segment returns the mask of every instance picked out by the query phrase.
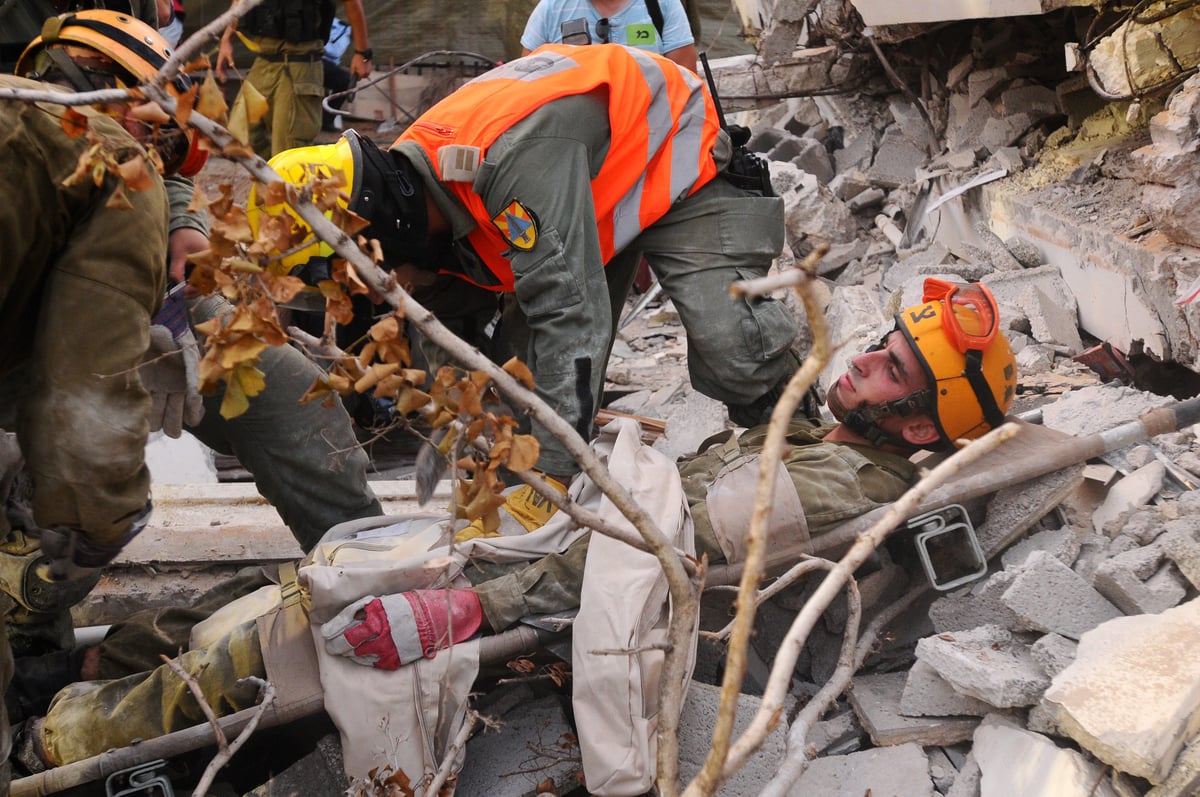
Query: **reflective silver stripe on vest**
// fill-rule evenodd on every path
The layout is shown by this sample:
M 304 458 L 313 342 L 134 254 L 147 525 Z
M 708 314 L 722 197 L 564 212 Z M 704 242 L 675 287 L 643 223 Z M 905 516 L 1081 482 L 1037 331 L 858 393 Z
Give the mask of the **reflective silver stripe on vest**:
M 470 80 L 466 85 L 489 82 L 500 79 L 524 81 L 528 82 L 576 68 L 580 65 L 575 60 L 556 53 L 543 53 L 524 57 L 510 61 Z
M 648 167 L 652 159 L 673 136 L 670 170 L 670 195 L 673 202 L 683 197 L 699 177 L 698 167 L 705 109 L 701 85 L 698 79 L 672 63 L 654 59 L 641 50 L 629 49 L 640 69 L 651 96 L 646 115 L 648 130 L 647 150 L 643 167 Z M 613 249 L 619 251 L 632 242 L 642 230 L 640 214 L 645 180 L 644 173 L 617 203 L 613 212 Z M 677 69 L 684 76 L 691 92 L 676 129 L 676 121 L 672 118 L 666 78 L 663 69 Z

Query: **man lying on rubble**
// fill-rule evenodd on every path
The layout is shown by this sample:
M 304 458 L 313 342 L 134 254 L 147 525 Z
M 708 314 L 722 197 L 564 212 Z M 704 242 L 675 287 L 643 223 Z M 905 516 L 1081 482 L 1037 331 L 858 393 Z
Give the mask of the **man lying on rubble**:
M 150 352 L 138 374 L 151 396 L 150 429 L 177 438 L 185 428 L 214 450 L 233 455 L 253 474 L 258 490 L 274 505 L 306 553 L 329 527 L 350 519 L 382 514 L 382 508 L 367 482 L 368 456 L 359 448 L 347 414 L 341 405 L 301 404 L 299 400 L 321 371 L 294 347 L 269 347 L 258 362 L 269 386 L 251 401 L 243 416 L 226 421 L 218 412 L 224 391 L 202 398 L 197 391 L 198 348 L 190 326 L 233 310 L 220 295 L 184 299 L 183 290 L 169 290 L 150 326 Z M 44 560 L 37 539 L 18 529 L 0 537 L 0 591 L 13 599 L 5 617 L 16 666 L 12 688 L 5 693 L 10 713 L 22 714 L 50 697 L 43 684 L 80 674 L 69 610 L 99 579 L 99 572 L 65 589 L 43 584 L 32 596 L 29 576 Z M 155 74 L 172 51 L 150 26 L 112 10 L 87 10 L 50 19 L 43 33 L 29 44 L 17 64 L 17 72 L 85 92 L 101 84 L 92 74 L 63 68 L 57 54 L 90 47 L 121 64 L 128 80 L 146 80 Z M 195 174 L 203 164 L 205 152 L 193 146 L 168 165 L 179 170 L 165 179 L 169 209 L 168 240 L 158 259 L 168 266 L 168 286 L 182 283 L 187 254 L 208 248 L 205 214 L 187 211 L 193 184 L 177 177 Z M 138 49 L 137 41 L 154 42 L 154 49 Z
M 929 279 L 923 303 L 904 309 L 878 344 L 850 360 L 850 368 L 828 390 L 829 408 L 838 424 L 792 420 L 783 461 L 796 493 L 779 497 L 771 540 L 777 545 L 791 532 L 784 509 L 802 510 L 810 535 L 818 535 L 849 519 L 895 500 L 908 489 L 916 473 L 909 457 L 919 449 L 950 450 L 956 441 L 975 438 L 1001 423 L 1015 393 L 1017 366 L 1000 327 L 995 302 L 985 287 Z M 471 560 L 464 572 L 473 585 L 470 589 L 416 590 L 356 600 L 318 629 L 327 653 L 373 668 L 393 670 L 436 653 L 477 633 L 501 632 L 525 615 L 564 611 L 578 606 L 588 535 L 562 550 L 529 563 L 500 565 Z M 32 723 L 25 752 L 50 767 L 70 763 L 141 738 L 153 738 L 204 720 L 194 697 L 171 670 L 157 664 L 159 654 L 172 655 L 187 642 L 190 625 L 216 606 L 201 604 L 186 611 L 152 611 L 114 628 L 99 650 L 100 670 L 113 681 L 68 687 L 58 694 L 46 717 Z M 757 427 L 713 446 L 678 466 L 694 522 L 697 553 L 712 562 L 740 560 L 757 467 L 743 467 L 757 459 L 766 429 Z M 182 655 L 180 664 L 196 676 L 214 710 L 226 713 L 253 705 L 257 688 L 234 683 L 243 675 L 263 675 L 272 647 L 262 645 L 254 622 L 240 624 L 217 644 Z M 529 516 L 513 498 L 529 494 L 524 487 L 510 494 L 511 523 L 504 521 L 507 533 L 536 533 Z M 235 587 L 223 590 L 223 600 L 270 583 L 263 572 L 244 570 Z M 749 481 L 736 478 L 717 489 L 732 473 L 749 471 Z

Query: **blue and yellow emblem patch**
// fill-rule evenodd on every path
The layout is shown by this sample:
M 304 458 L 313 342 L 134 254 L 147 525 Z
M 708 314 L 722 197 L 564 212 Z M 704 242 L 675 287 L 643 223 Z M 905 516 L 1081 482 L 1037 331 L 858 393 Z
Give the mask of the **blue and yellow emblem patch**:
M 521 204 L 518 200 L 514 199 L 508 206 L 493 218 L 492 222 L 507 242 L 515 248 L 524 251 L 530 251 L 537 243 L 537 227 L 535 218 L 531 212 Z

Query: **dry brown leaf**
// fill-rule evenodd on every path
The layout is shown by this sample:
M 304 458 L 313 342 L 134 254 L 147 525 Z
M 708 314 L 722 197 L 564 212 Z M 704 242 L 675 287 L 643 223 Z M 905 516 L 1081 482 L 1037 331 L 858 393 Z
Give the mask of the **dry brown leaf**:
M 147 161 L 141 157 L 134 157 L 118 165 L 117 169 L 126 186 L 131 190 L 139 191 L 151 188 L 155 183 Z
M 228 105 L 225 100 L 223 92 L 210 72 L 200 86 L 198 96 L 194 106 L 196 111 L 209 118 L 219 123 L 224 123 L 227 117 Z M 242 87 L 242 94 L 249 88 L 253 88 L 247 81 Z
M 63 130 L 69 138 L 75 138 L 85 133 L 89 127 L 89 122 L 88 117 L 74 108 L 67 106 L 63 110 L 60 122 Z

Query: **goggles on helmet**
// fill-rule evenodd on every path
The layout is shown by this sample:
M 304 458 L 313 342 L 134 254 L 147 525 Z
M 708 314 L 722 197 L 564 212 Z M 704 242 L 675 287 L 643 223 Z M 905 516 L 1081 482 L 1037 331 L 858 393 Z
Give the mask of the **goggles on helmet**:
M 926 278 L 924 285 L 923 302 L 941 302 L 943 306 L 942 330 L 950 344 L 962 355 L 971 350 L 981 351 L 987 349 L 998 333 L 998 307 L 992 292 L 982 283 L 956 283 L 934 278 Z

